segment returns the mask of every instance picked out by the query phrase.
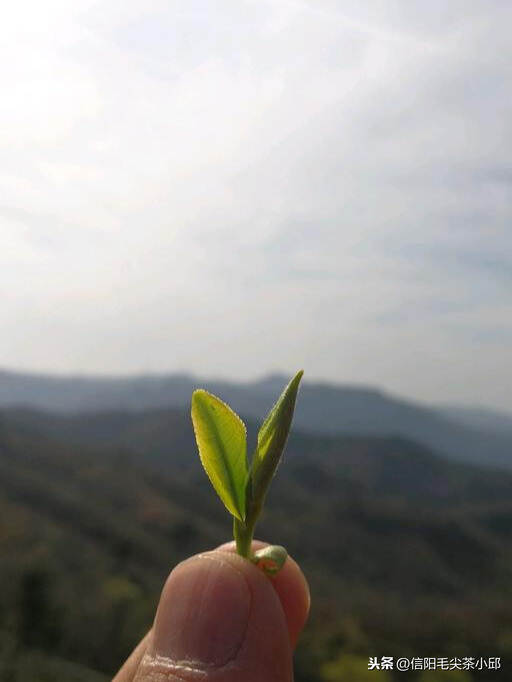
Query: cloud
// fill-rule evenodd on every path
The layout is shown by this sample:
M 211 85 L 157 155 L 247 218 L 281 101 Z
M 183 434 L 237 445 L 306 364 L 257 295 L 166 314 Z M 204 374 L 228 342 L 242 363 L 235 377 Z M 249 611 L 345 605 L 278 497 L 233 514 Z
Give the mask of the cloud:
M 512 259 L 510 184 L 511 95 L 509 89 L 512 54 L 508 33 L 512 8 L 503 2 L 360 3 L 329 0 L 264 2 L 224 0 L 218 3 L 116 0 L 45 3 L 44 13 L 36 0 L 10 7 L 1 27 L 2 90 L 8 94 L 0 108 L 0 234 L 0 283 L 2 298 L 0 354 L 5 365 L 61 371 L 189 370 L 247 378 L 272 368 L 304 366 L 312 377 L 375 383 L 417 398 L 481 402 L 512 409 L 512 387 L 503 383 L 503 372 L 511 363 L 510 266 Z

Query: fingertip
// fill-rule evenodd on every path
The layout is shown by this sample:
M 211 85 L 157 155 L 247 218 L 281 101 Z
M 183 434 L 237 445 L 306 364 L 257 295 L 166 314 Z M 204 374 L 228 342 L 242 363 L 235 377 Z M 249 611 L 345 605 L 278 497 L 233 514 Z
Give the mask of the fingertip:
M 285 613 L 289 631 L 291 644 L 294 648 L 298 638 L 306 623 L 310 609 L 310 590 L 306 579 L 301 569 L 292 557 L 288 556 L 284 566 L 278 574 L 271 578 L 272 583 L 277 592 Z
M 152 630 L 115 678 L 116 682 L 142 681 L 160 679 L 179 679 L 185 682 L 196 682 L 199 677 L 226 682 L 237 682 L 241 679 L 251 682 L 291 682 L 293 678 L 292 647 L 306 619 L 309 606 L 309 592 L 304 576 L 293 559 L 288 558 L 279 576 L 269 578 L 252 563 L 237 554 L 233 545 L 228 544 L 209 552 L 191 557 L 174 568 L 164 585 Z M 262 547 L 265 543 L 254 543 L 254 549 Z
M 310 607 L 310 592 L 307 580 L 296 561 L 289 555 L 283 567 L 276 575 L 269 578 L 279 597 L 285 616 L 288 628 L 291 646 L 295 647 L 298 638 L 308 618 Z M 215 551 L 236 553 L 236 547 L 234 542 L 228 542 L 218 547 Z M 253 550 L 258 550 L 269 544 L 255 539 L 253 543 Z
M 288 634 L 286 617 L 278 594 L 264 574 L 250 562 L 233 552 L 215 550 L 193 556 L 174 568 L 163 589 L 154 624 L 153 633 L 145 656 L 141 662 L 138 680 L 153 680 L 157 674 L 166 679 L 195 680 L 202 675 L 204 679 L 232 682 L 242 679 L 252 682 L 263 680 L 270 682 L 292 682 L 292 650 Z

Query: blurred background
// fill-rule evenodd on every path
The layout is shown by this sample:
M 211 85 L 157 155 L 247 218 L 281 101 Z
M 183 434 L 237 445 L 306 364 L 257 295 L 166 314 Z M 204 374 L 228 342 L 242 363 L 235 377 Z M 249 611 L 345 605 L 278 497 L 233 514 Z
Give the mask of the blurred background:
M 246 419 L 252 444 L 259 424 L 292 372 L 305 369 L 292 435 L 257 536 L 285 545 L 301 564 L 311 585 L 314 608 L 296 654 L 296 682 L 467 682 L 510 678 L 512 655 L 512 241 L 511 226 L 512 4 L 498 0 L 345 0 L 235 0 L 172 2 L 161 0 L 21 0 L 3 8 L 0 29 L 0 584 L 0 682 L 106 682 L 150 625 L 161 587 L 171 567 L 184 558 L 230 538 L 230 521 L 211 490 L 196 453 L 189 415 L 190 392 L 201 385 L 218 394 Z M 368 671 L 368 657 L 501 657 L 501 670 L 434 672 Z

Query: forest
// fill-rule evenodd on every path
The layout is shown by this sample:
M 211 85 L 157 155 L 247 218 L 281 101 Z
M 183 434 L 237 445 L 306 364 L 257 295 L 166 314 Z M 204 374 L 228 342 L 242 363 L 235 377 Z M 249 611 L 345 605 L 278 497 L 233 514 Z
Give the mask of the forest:
M 321 436 L 294 430 L 268 499 L 268 510 L 255 534 L 261 539 L 284 544 L 303 568 L 312 589 L 312 613 L 295 655 L 296 682 L 335 682 L 347 676 L 352 682 L 408 680 L 421 682 L 491 680 L 500 674 L 495 671 L 404 672 L 368 670 L 369 656 L 420 657 L 500 657 L 502 668 L 512 661 L 512 474 L 446 460 L 413 441 L 397 437 Z M 231 530 L 222 506 L 211 492 L 195 450 L 189 414 L 185 410 L 109 411 L 64 417 L 32 410 L 4 409 L 0 418 L 0 579 L 5 588 L 0 594 L 0 681 L 28 680 L 108 681 L 151 623 L 163 582 L 174 565 L 185 558 L 229 539 Z M 257 427 L 249 421 L 249 443 Z

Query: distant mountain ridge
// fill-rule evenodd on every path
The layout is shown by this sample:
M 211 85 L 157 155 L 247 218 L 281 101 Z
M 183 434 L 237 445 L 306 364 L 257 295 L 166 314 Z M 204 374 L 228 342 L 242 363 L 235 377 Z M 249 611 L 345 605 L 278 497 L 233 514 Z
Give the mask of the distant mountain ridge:
M 283 472 L 272 485 L 279 487 L 281 478 L 299 476 L 301 487 L 338 496 L 340 483 L 358 491 L 364 490 L 371 496 L 398 496 L 403 500 L 412 500 L 418 506 L 424 498 L 433 506 L 443 504 L 455 505 L 460 501 L 487 501 L 508 500 L 512 492 L 512 474 L 488 470 L 440 457 L 422 445 L 400 436 L 389 437 L 372 435 L 322 435 L 303 432 L 294 427 L 287 444 Z M 204 478 L 196 453 L 197 448 L 188 411 L 176 408 L 136 412 L 122 411 L 104 411 L 95 413 L 55 414 L 33 410 L 12 408 L 0 411 L 0 445 L 2 425 L 8 432 L 13 431 L 32 442 L 52 443 L 71 450 L 86 448 L 90 454 L 119 454 L 148 469 L 167 474 L 193 472 L 200 480 Z M 257 422 L 246 420 L 249 452 L 256 441 Z
M 505 412 L 479 407 L 470 407 L 454 406 L 448 405 L 437 409 L 449 419 L 463 423 L 470 427 L 480 429 L 484 429 L 498 433 L 512 435 L 512 415 Z
M 373 388 L 309 382 L 305 380 L 295 416 L 295 426 L 305 431 L 324 435 L 357 434 L 384 436 L 400 436 L 412 439 L 450 458 L 482 465 L 512 468 L 512 429 L 497 428 L 498 418 L 493 421 L 488 410 L 485 419 L 457 409 L 429 407 L 393 397 Z M 138 411 L 187 407 L 193 389 L 201 386 L 217 394 L 232 405 L 236 411 L 252 419 L 260 419 L 273 403 L 286 380 L 284 376 L 274 374 L 254 382 L 238 383 L 222 380 L 204 380 L 188 374 L 150 375 L 119 377 L 63 377 L 0 371 L 0 407 L 24 406 L 52 412 L 73 413 L 119 410 Z

